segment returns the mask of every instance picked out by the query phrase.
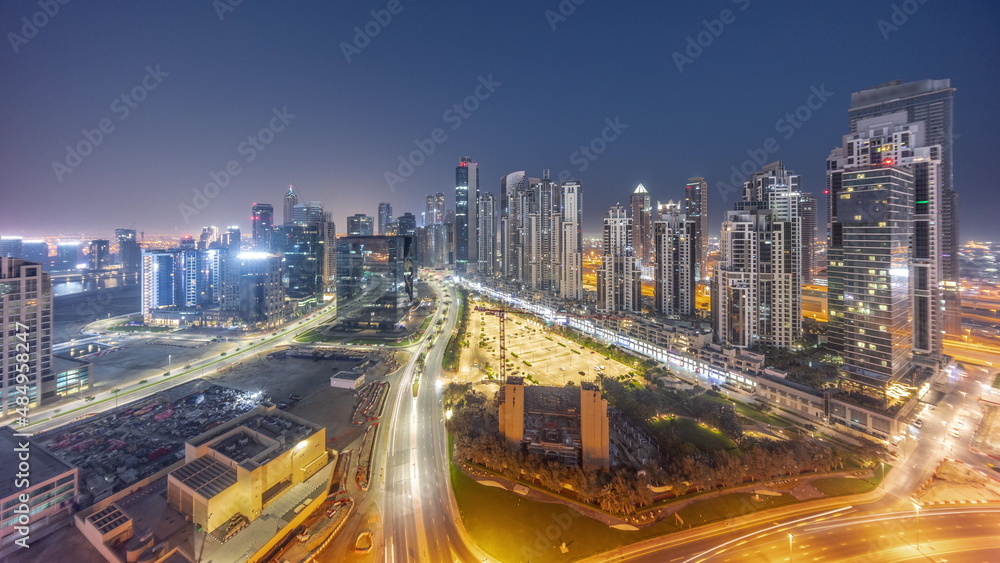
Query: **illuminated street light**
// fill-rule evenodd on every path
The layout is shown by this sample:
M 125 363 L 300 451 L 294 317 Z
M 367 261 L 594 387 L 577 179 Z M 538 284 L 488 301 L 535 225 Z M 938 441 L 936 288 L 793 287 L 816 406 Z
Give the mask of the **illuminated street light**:
M 793 536 L 789 531 L 788 535 L 789 543 L 789 563 L 791 563 L 792 559 Z
M 912 504 L 916 512 L 917 520 L 917 528 L 916 532 L 917 540 L 917 547 L 918 553 L 920 550 L 920 505 L 916 502 L 911 500 L 911 504 Z

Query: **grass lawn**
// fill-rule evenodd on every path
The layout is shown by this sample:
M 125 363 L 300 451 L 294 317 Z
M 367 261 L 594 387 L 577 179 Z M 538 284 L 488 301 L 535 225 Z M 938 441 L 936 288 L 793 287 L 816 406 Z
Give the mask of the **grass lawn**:
M 763 413 L 757 409 L 739 402 L 735 402 L 734 405 L 739 414 L 756 421 L 780 427 L 790 427 L 791 423 L 772 415 Z
M 693 444 L 702 451 L 709 452 L 717 450 L 729 450 L 737 448 L 736 444 L 729 438 L 720 432 L 712 430 L 691 419 L 678 418 L 671 420 L 660 420 L 653 424 L 675 428 L 682 440 Z
M 813 480 L 811 484 L 829 497 L 846 495 L 859 494 L 871 491 L 876 486 L 871 482 L 864 479 L 855 479 L 840 477 L 831 477 Z
M 492 558 L 501 561 L 530 561 L 540 563 L 569 561 L 653 537 L 678 531 L 680 527 L 674 518 L 668 517 L 653 525 L 636 531 L 617 530 L 583 516 L 563 504 L 530 501 L 503 489 L 481 485 L 451 465 L 451 475 L 453 488 L 464 524 L 469 533 Z M 796 502 L 789 493 L 778 497 L 762 496 L 758 503 L 750 493 L 734 493 L 691 504 L 679 511 L 685 528 L 736 517 L 766 508 L 771 508 Z M 561 554 L 558 546 L 565 541 L 570 553 Z
M 876 468 L 872 479 L 856 479 L 840 477 L 834 477 L 817 479 L 811 482 L 815 487 L 830 497 L 855 494 L 859 494 L 869 492 L 879 485 L 885 474 L 889 473 L 894 466 L 887 464 L 884 467 L 884 471 L 880 468 Z
M 716 521 L 733 518 L 754 512 L 761 509 L 773 508 L 789 504 L 795 503 L 796 499 L 791 494 L 783 494 L 777 497 L 761 495 L 760 501 L 754 500 L 754 495 L 750 493 L 732 493 L 692 504 L 682 509 L 678 513 L 684 521 L 684 526 L 695 526 Z
M 322 328 L 314 328 L 298 336 L 293 339 L 297 342 L 307 343 L 328 341 L 333 339 L 321 335 Z
M 1000 388 L 1000 373 L 998 373 L 995 378 L 992 385 L 995 388 Z

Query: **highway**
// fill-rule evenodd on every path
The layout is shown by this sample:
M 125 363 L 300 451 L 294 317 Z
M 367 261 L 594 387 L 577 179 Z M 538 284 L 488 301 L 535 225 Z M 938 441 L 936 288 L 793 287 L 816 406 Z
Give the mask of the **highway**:
M 137 375 L 134 380 L 117 382 L 115 386 L 121 390 L 116 398 L 111 391 L 90 392 L 95 398 L 92 402 L 76 399 L 30 409 L 29 426 L 17 428 L 35 434 L 61 426 L 82 416 L 112 409 L 116 406 L 144 398 L 190 381 L 210 375 L 224 368 L 257 355 L 268 353 L 278 348 L 295 344 L 294 338 L 312 329 L 328 324 L 331 320 L 330 314 L 336 310 L 338 316 L 342 316 L 364 305 L 381 287 L 381 279 L 375 278 L 379 283 L 372 283 L 365 293 L 350 301 L 339 305 L 329 304 L 304 317 L 296 318 L 283 326 L 251 335 L 234 337 L 233 346 L 243 348 L 240 352 L 221 358 L 214 352 L 206 353 L 202 358 L 190 362 L 187 373 L 145 385 L 138 384 L 148 375 Z M 129 338 L 146 338 L 171 339 L 170 333 L 155 333 L 151 335 L 131 336 Z M 16 418 L 10 417 L 0 423 L 15 425 Z M 169 366 L 162 366 L 164 371 L 169 370 Z M 269 335 L 278 331 L 278 337 Z M 259 339 L 259 343 L 251 344 Z
M 405 349 L 411 353 L 410 359 L 394 377 L 392 396 L 381 422 L 382 428 L 376 443 L 370 490 L 362 494 L 364 500 L 338 537 L 318 559 L 322 561 L 372 561 L 401 562 L 484 561 L 489 559 L 479 552 L 462 527 L 451 493 L 447 439 L 440 404 L 440 366 L 445 347 L 457 321 L 457 297 L 452 286 L 445 289 L 431 282 L 440 297 L 437 313 L 421 340 Z M 354 554 L 353 545 L 358 533 L 366 529 L 376 531 L 377 550 L 369 554 Z M 419 388 L 416 398 L 412 393 L 412 384 L 417 374 L 417 360 L 423 351 L 427 351 L 426 370 L 419 378 Z M 440 335 L 433 328 L 446 307 L 449 312 Z M 357 491 L 352 479 L 351 491 Z

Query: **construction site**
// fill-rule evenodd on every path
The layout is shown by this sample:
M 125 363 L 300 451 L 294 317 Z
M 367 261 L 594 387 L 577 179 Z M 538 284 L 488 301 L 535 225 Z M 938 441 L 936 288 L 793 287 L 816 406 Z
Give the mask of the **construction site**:
M 500 314 L 504 315 L 504 331 L 506 346 L 507 376 L 519 376 L 536 385 L 553 386 L 578 385 L 584 381 L 592 381 L 602 376 L 627 380 L 633 376 L 634 369 L 549 330 L 544 324 L 531 315 L 496 307 L 486 303 L 472 301 L 470 305 L 468 329 L 464 338 L 467 344 L 462 351 L 460 365 L 456 380 L 476 384 L 492 385 L 492 379 L 500 376 Z M 494 383 L 492 390 L 498 389 Z

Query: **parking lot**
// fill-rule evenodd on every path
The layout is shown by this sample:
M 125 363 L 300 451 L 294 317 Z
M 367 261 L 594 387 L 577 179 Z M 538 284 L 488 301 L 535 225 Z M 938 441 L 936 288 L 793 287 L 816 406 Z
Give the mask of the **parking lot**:
M 571 381 L 577 384 L 582 380 L 593 381 L 600 372 L 609 377 L 625 376 L 633 369 L 547 330 L 541 322 L 518 315 L 507 315 L 506 324 L 508 375 L 523 375 L 532 377 L 540 385 L 563 386 Z M 473 310 L 470 317 L 467 349 L 463 350 L 461 366 L 458 379 L 469 381 L 479 381 L 487 377 L 486 365 L 495 376 L 499 368 L 499 319 L 492 315 Z

